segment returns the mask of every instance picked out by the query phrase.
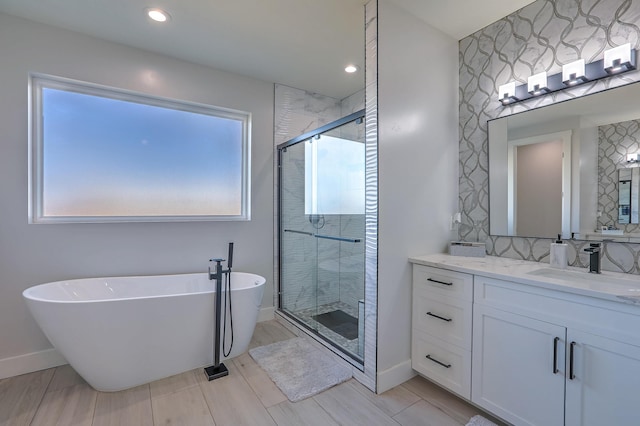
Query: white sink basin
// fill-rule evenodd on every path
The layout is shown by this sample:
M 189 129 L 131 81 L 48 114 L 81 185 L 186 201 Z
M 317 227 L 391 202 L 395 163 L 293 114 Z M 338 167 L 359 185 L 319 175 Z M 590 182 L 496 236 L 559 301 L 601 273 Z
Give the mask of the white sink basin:
M 604 272 L 600 274 L 589 273 L 586 269 L 584 271 L 570 270 L 565 270 L 550 268 L 541 268 L 529 272 L 526 274 L 559 280 L 570 283 L 575 286 L 585 287 L 593 290 L 602 291 L 619 295 L 634 296 L 640 297 L 640 276 L 632 275 L 628 278 L 611 272 Z

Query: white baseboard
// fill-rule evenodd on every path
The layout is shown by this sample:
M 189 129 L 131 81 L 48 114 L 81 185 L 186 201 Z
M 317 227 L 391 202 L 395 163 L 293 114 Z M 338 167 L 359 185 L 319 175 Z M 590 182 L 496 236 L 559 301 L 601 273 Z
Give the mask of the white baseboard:
M 384 371 L 378 372 L 377 377 L 377 393 L 380 394 L 399 385 L 417 375 L 411 366 L 411 361 L 410 359 L 402 363 L 394 366 Z
M 275 318 L 275 307 L 265 307 L 267 308 L 262 308 L 260 309 L 257 321 L 260 322 L 272 320 Z
M 26 354 L 8 358 L 0 359 L 0 379 L 11 377 L 36 371 L 59 366 L 67 363 L 63 356 L 55 349 L 51 348 L 46 350 Z

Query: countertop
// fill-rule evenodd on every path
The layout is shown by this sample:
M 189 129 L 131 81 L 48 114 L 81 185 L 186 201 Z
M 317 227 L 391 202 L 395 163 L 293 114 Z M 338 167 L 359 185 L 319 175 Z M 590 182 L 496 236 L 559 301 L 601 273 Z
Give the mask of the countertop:
M 511 281 L 564 292 L 576 294 L 640 306 L 640 275 L 628 274 L 604 271 L 600 274 L 589 274 L 586 268 L 569 267 L 564 270 L 552 268 L 547 263 L 543 263 L 490 256 L 481 258 L 473 257 L 454 256 L 447 254 L 433 254 L 408 258 L 411 263 L 435 267 L 492 278 Z

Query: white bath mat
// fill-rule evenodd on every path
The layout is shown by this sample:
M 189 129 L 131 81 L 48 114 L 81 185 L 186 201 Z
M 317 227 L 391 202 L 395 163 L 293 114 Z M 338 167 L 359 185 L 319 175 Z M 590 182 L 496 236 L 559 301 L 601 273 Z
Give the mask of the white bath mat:
M 475 415 L 477 416 L 472 417 L 468 423 L 467 422 L 466 426 L 497 426 L 496 424 L 489 420 L 479 415 Z
M 250 356 L 266 371 L 269 376 L 291 402 L 296 402 L 312 396 L 342 382 L 349 380 L 352 376 L 351 369 L 339 364 L 323 351 L 318 349 L 305 339 L 299 337 L 255 348 L 249 351 Z

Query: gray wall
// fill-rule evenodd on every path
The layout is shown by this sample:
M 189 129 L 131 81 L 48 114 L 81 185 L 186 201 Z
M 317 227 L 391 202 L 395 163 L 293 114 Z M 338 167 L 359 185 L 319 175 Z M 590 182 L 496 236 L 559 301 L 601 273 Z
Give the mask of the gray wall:
M 0 204 L 0 377 L 47 366 L 47 362 L 56 358 L 50 351 L 43 359 L 36 354 L 51 347 L 31 317 L 21 297 L 22 290 L 36 284 L 58 280 L 96 276 L 142 275 L 205 271 L 210 257 L 226 256 L 226 242 L 235 241 L 235 270 L 252 272 L 265 276 L 268 281 L 262 307 L 272 306 L 273 294 L 273 84 L 231 74 L 12 17 L 0 14 L 0 55 L 2 59 L 0 87 Z M 29 71 L 56 75 L 151 94 L 252 112 L 252 221 L 240 222 L 145 223 L 27 225 L 27 84 Z
M 411 286 L 412 272 L 408 257 L 427 253 L 444 252 L 452 235 L 449 229 L 450 216 L 456 211 L 458 195 L 456 182 L 458 151 L 457 141 L 458 73 L 457 41 L 397 7 L 389 0 L 381 0 L 379 4 L 378 25 L 378 128 L 379 132 L 378 169 L 379 182 L 378 285 L 378 391 L 382 391 L 409 378 L 413 373 L 410 367 L 411 303 Z
M 459 44 L 460 108 L 459 204 L 463 224 L 459 229 L 459 238 L 469 241 L 486 241 L 489 254 L 529 260 L 548 262 L 550 239 L 498 237 L 489 236 L 488 209 L 488 161 L 487 120 L 627 84 L 640 80 L 640 70 L 622 75 L 582 85 L 503 108 L 497 99 L 499 86 L 514 80 L 525 84 L 528 76 L 546 70 L 550 75 L 561 71 L 562 65 L 581 58 L 591 62 L 602 58 L 605 49 L 630 42 L 633 48 L 640 48 L 640 1 L 598 0 L 538 0 L 524 8 L 461 40 Z M 606 243 L 603 252 L 603 269 L 640 274 L 639 264 L 640 244 Z M 586 242 L 570 240 L 569 263 L 575 266 L 586 266 L 589 258 L 582 250 Z

